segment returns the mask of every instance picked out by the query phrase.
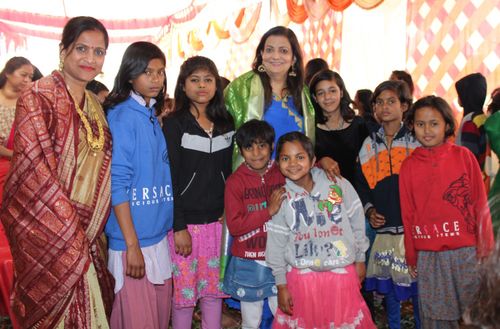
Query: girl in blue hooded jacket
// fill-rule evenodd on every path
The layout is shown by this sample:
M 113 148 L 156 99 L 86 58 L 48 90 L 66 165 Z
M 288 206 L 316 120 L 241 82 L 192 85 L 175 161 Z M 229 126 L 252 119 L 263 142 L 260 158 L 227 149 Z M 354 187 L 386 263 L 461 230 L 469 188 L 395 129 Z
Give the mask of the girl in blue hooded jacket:
M 165 56 L 157 46 L 148 42 L 136 42 L 129 46 L 124 55 L 113 89 L 104 103 L 113 139 L 113 146 L 111 174 L 112 211 L 105 229 L 109 242 L 109 261 L 108 266 L 115 279 L 115 298 L 111 319 L 111 328 L 167 328 L 169 323 L 172 288 L 171 275 L 172 271 L 167 236 L 167 232 L 172 228 L 173 216 L 173 195 L 166 142 L 155 113 L 162 108 L 166 86 L 165 69 Z

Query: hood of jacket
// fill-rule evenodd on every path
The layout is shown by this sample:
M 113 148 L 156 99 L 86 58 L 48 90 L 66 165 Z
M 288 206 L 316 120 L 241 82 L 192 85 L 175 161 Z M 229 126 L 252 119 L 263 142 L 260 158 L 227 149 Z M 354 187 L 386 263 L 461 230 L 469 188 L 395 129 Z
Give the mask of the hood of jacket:
M 464 110 L 463 114 L 464 116 L 472 112 L 475 113 L 483 112 L 483 107 L 485 102 L 487 91 L 487 85 L 485 77 L 480 73 L 475 73 L 466 76 L 456 82 L 455 86 L 457 91 L 458 96 Z
M 310 172 L 311 172 L 312 178 L 314 182 L 313 190 L 309 194 L 312 196 L 316 196 L 320 194 L 320 191 L 328 190 L 328 186 L 332 184 L 332 183 L 327 177 L 325 173 L 321 168 L 313 167 Z M 294 194 L 307 194 L 307 191 L 303 188 L 287 178 L 286 181 L 286 188 Z M 326 189 L 325 187 L 326 184 Z
M 279 172 L 279 168 L 277 164 L 274 160 L 270 160 L 267 171 L 262 175 L 256 172 L 251 169 L 245 164 L 244 163 L 238 167 L 234 173 L 235 174 L 237 173 L 246 176 L 262 178 L 262 176 L 265 180 L 269 175 L 276 173 L 274 172 Z
M 443 144 L 431 148 L 427 148 L 420 146 L 415 149 L 411 156 L 421 161 L 436 161 L 441 159 L 445 157 L 447 153 L 451 151 L 454 146 L 449 142 L 444 142 Z

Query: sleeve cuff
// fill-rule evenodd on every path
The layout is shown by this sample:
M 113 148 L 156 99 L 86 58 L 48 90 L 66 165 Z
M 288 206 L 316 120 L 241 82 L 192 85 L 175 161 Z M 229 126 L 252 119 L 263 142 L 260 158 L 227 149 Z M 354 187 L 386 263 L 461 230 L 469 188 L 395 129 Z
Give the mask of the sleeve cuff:
M 112 194 L 112 206 L 114 206 L 130 201 L 129 199 L 129 195 L 125 192 L 117 192 Z
M 284 284 L 287 284 L 286 275 L 286 273 L 282 273 L 284 274 L 279 274 L 275 276 L 275 280 L 276 282 L 275 281 L 276 286 Z
M 416 258 L 407 258 L 409 257 L 406 258 L 407 266 L 411 266 L 415 267 L 417 265 L 417 261 Z
M 355 258 L 355 262 L 365 262 L 366 260 L 366 255 L 363 251 L 363 253 L 358 253 Z
M 371 208 L 374 208 L 374 205 L 371 203 L 369 202 L 365 204 L 364 207 L 364 213 L 367 218 L 368 218 L 367 213 Z
M 181 231 L 187 229 L 187 225 L 185 224 L 181 224 L 175 225 L 174 223 L 173 227 L 173 231 L 176 232 Z

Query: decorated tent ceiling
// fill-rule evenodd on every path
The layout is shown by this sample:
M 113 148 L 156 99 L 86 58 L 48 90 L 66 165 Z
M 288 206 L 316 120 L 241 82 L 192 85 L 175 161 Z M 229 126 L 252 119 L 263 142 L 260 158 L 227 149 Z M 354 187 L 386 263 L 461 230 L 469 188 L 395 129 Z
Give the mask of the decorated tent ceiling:
M 195 21 L 208 13 L 213 14 L 220 13 L 221 9 L 220 5 L 224 5 L 224 9 L 226 13 L 237 9 L 236 19 L 230 29 L 225 29 L 219 25 L 215 17 L 209 17 L 207 29 L 207 35 L 212 28 L 217 37 L 223 39 L 231 38 L 238 43 L 245 42 L 253 31 L 262 6 L 262 1 L 206 1 L 178 2 L 186 7 L 172 6 L 166 11 L 166 15 L 157 17 L 137 18 L 137 17 L 113 19 L 98 17 L 111 32 L 111 42 L 120 43 L 132 42 L 138 40 L 154 40 L 156 36 L 152 34 L 133 34 L 129 36 L 114 36 L 115 32 L 122 30 L 131 31 L 137 30 L 158 29 L 169 31 L 176 25 Z M 71 16 L 84 15 L 76 9 L 67 9 L 64 0 L 59 2 L 51 1 L 52 5 L 35 8 L 28 6 L 25 11 L 19 10 L 18 2 L 9 3 L 5 0 L 0 7 L 0 30 L 3 35 L 8 47 L 12 42 L 14 47 L 24 46 L 26 36 L 38 37 L 58 40 L 60 36 L 60 30 Z M 371 9 L 380 4 L 383 0 L 326 0 L 322 1 L 310 0 L 299 1 L 295 0 L 286 0 L 287 13 L 280 15 L 278 0 L 270 0 L 277 23 L 287 25 L 291 21 L 300 25 L 309 17 L 316 20 L 324 16 L 329 10 L 342 11 L 354 3 L 365 9 Z M 259 8 L 252 13 L 252 18 L 247 26 L 240 26 L 245 15 L 252 3 L 256 3 Z M 194 49 L 198 51 L 203 48 L 201 41 L 192 33 L 188 33 L 187 37 Z M 121 9 L 113 12 L 126 16 L 130 11 Z M 155 8 L 156 3 L 151 2 L 151 9 Z M 68 15 L 68 11 L 72 11 L 74 15 Z M 57 32 L 49 30 L 56 27 Z M 62 15 L 55 15 L 59 10 Z M 103 5 L 94 1 L 97 6 Z M 47 8 L 52 8 L 46 14 Z M 92 5 L 86 1 L 86 5 Z M 39 3 L 48 3 L 44 1 Z
M 0 57 L 6 57 L 19 52 L 24 54 L 30 47 L 30 40 L 51 40 L 54 44 L 59 40 L 62 27 L 68 18 L 77 15 L 91 15 L 103 21 L 109 32 L 113 44 L 120 48 L 115 48 L 115 57 L 107 56 L 107 82 L 111 82 L 125 46 L 133 41 L 147 40 L 158 44 L 166 53 L 170 90 L 180 64 L 188 57 L 199 54 L 212 58 L 220 69 L 221 74 L 231 79 L 249 69 L 254 56 L 255 48 L 262 34 L 271 27 L 277 25 L 287 26 L 295 31 L 304 50 L 305 60 L 316 57 L 324 57 L 333 69 L 339 71 L 351 88 L 372 88 L 387 77 L 392 69 L 405 69 L 411 73 L 417 86 L 416 96 L 434 93 L 445 97 L 451 102 L 457 98 L 452 84 L 463 75 L 478 71 L 487 76 L 489 91 L 500 84 L 500 0 L 472 1 L 438 0 L 185 0 L 168 1 L 142 0 L 140 6 L 135 2 L 120 1 L 121 7 L 117 9 L 114 1 L 90 0 L 85 1 L 57 0 L 31 1 L 3 0 L 0 4 Z M 401 61 L 394 61 L 390 55 L 396 52 L 403 53 Z M 366 20 L 375 15 L 380 16 L 380 20 Z M 57 58 L 53 55 L 53 67 L 57 65 Z M 367 21 L 374 25 L 366 26 Z M 353 29 L 360 29 L 353 34 Z

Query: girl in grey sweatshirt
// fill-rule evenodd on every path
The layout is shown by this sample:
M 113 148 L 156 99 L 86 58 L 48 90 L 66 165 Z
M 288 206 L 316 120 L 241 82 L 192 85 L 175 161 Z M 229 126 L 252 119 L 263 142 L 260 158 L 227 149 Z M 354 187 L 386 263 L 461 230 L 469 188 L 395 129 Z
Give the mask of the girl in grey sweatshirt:
M 346 179 L 340 178 L 335 182 L 329 180 L 323 170 L 314 167 L 314 149 L 310 140 L 301 133 L 293 132 L 282 136 L 278 142 L 277 151 L 278 164 L 283 175 L 287 178 L 281 208 L 268 225 L 268 237 L 266 251 L 266 261 L 273 271 L 278 289 L 278 310 L 273 328 L 325 328 L 347 326 L 354 328 L 375 328 L 368 309 L 359 291 L 360 283 L 365 274 L 365 253 L 369 244 L 365 234 L 365 221 L 362 205 L 353 187 Z

